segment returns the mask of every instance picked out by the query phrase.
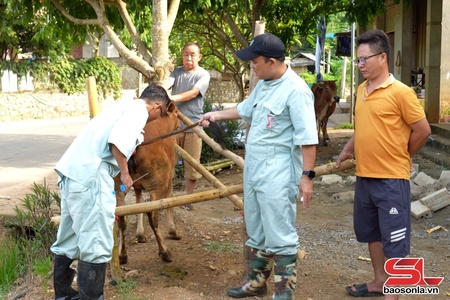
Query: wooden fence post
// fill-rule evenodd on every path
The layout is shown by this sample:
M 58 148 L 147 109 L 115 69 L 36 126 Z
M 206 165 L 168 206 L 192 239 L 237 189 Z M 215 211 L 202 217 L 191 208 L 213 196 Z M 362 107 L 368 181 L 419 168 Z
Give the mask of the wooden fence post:
M 98 96 L 96 86 L 96 81 L 94 76 L 89 76 L 86 80 L 87 86 L 87 90 L 89 105 L 90 117 L 91 119 L 95 117 L 98 113 L 99 111 Z

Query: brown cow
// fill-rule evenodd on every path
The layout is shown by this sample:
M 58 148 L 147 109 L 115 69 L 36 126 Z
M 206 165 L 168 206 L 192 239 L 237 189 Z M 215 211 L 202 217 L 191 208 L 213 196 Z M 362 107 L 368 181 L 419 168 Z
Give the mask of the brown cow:
M 172 181 L 177 157 L 173 145 L 174 142 L 172 138 L 166 138 L 153 143 L 137 147 L 135 154 L 128 161 L 129 173 L 134 180 L 148 173 L 133 184 L 137 203 L 143 203 L 143 197 L 142 193 L 144 190 L 148 192 L 150 197 L 149 201 L 154 201 L 159 199 L 172 197 Z M 149 123 L 144 128 L 145 133 L 143 138 L 148 139 L 153 138 L 177 129 L 181 125 L 177 116 L 177 109 L 172 101 L 168 108 L 168 114 L 162 118 Z M 163 260 L 168 262 L 172 261 L 171 252 L 167 249 L 160 231 L 159 222 L 159 211 L 154 211 L 147 213 L 150 225 L 155 235 L 159 248 L 159 254 Z M 125 217 L 118 217 L 119 239 L 119 259 L 121 264 L 127 263 L 127 255 L 125 241 L 125 237 L 126 221 Z M 173 213 L 173 208 L 168 208 L 167 212 L 169 223 L 169 237 L 173 239 L 181 239 L 176 230 Z M 117 206 L 124 205 L 124 199 L 125 195 L 119 188 L 121 183 L 120 174 L 114 178 L 116 194 Z M 143 214 L 138 214 L 136 238 L 138 242 L 145 242 L 146 240 L 144 233 L 143 222 Z
M 319 143 L 320 141 L 320 131 L 322 131 L 323 143 L 324 147 L 328 145 L 329 139 L 327 132 L 327 124 L 329 118 L 333 113 L 337 104 L 341 98 L 335 94 L 337 94 L 337 87 L 335 81 L 323 81 L 318 83 L 314 83 L 311 89 L 314 95 L 314 104 L 318 135 L 319 137 Z

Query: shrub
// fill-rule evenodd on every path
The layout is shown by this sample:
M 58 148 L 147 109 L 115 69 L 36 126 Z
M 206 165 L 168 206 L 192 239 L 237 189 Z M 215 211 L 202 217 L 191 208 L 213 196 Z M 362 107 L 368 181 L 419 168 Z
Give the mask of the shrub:
M 23 210 L 17 207 L 14 209 L 16 213 L 16 225 L 22 229 L 20 238 L 28 240 L 33 239 L 37 239 L 41 240 L 44 252 L 44 257 L 48 257 L 50 245 L 55 241 L 57 229 L 51 222 L 52 212 L 52 205 L 60 206 L 61 199 L 58 193 L 49 189 L 45 179 L 44 180 L 43 184 L 34 183 L 31 189 L 33 193 L 26 194 L 25 198 L 21 199 Z M 25 231 L 25 227 L 33 230 L 32 237 Z
M 313 73 L 308 71 L 309 72 L 302 73 L 297 74 L 307 82 L 305 83 L 312 84 L 316 82 L 316 74 Z M 325 81 L 330 80 L 336 80 L 335 76 L 325 73 L 326 74 L 322 74 L 323 78 Z
M 240 147 L 239 142 L 243 134 L 239 127 L 239 122 L 235 120 L 224 120 L 219 122 L 211 123 L 210 128 L 203 128 L 207 135 L 224 148 L 233 151 Z M 203 164 L 209 163 L 221 158 L 221 155 L 217 153 L 207 144 L 203 142 L 200 162 Z M 223 110 L 224 106 L 221 104 L 213 104 L 210 100 L 205 100 L 203 109 L 204 113 L 212 111 Z M 182 178 L 184 175 L 184 163 L 181 157 L 179 158 L 175 167 L 175 171 L 174 178 Z
M 2 77 L 4 69 L 5 70 L 9 70 L 17 75 L 18 79 L 19 80 L 27 75 L 27 73 L 29 70 L 29 65 L 28 61 L 22 61 L 16 62 L 12 61 L 0 60 L 0 74 Z
M 120 97 L 121 89 L 122 89 L 121 85 L 120 70 L 116 64 L 104 57 L 97 57 L 88 59 L 77 60 L 66 58 L 58 57 L 49 65 L 50 79 L 57 83 L 61 91 L 65 93 L 71 94 L 84 92 L 86 89 L 86 78 L 90 76 L 95 76 L 96 80 L 98 94 L 104 98 L 112 94 L 116 99 Z
M 38 60 L 13 62 L 0 60 L 0 75 L 5 70 L 10 70 L 19 76 L 19 78 L 24 77 L 29 72 L 34 79 L 34 83 L 36 90 L 43 90 L 58 91 L 69 94 L 82 93 L 86 91 L 86 78 L 93 75 L 96 79 L 98 95 L 104 98 L 111 95 L 116 99 L 120 98 L 122 89 L 121 82 L 121 73 L 119 67 L 113 62 L 104 57 L 97 57 L 77 60 L 66 56 L 55 56 L 48 59 L 48 61 Z
M 25 256 L 26 266 L 30 272 L 36 261 L 42 260 L 51 257 L 50 247 L 56 239 L 57 229 L 51 222 L 52 212 L 52 206 L 56 205 L 60 206 L 60 198 L 58 193 L 51 191 L 44 180 L 44 184 L 38 184 L 34 183 L 31 189 L 33 193 L 28 194 L 21 200 L 23 208 L 15 207 L 16 215 L 13 226 L 16 230 L 16 239 L 21 253 Z
M 239 127 L 239 122 L 236 120 L 223 120 L 211 124 L 209 128 L 204 128 L 204 131 L 216 142 L 222 146 L 222 147 L 231 151 L 236 150 L 239 146 L 236 140 L 241 138 L 243 134 Z M 211 162 L 217 159 L 221 158 L 220 154 L 216 153 L 210 146 L 204 143 L 202 147 L 201 163 L 206 163 Z M 203 108 L 205 113 L 215 111 L 223 110 L 224 106 L 220 103 L 218 104 L 214 104 L 210 101 L 206 100 Z
M 121 94 L 121 77 L 120 70 L 116 64 L 105 57 L 101 56 L 99 57 L 91 58 L 86 61 L 89 67 L 88 74 L 89 72 L 89 76 L 93 76 L 96 78 L 98 93 L 105 98 L 109 95 L 111 95 L 116 99 L 120 98 Z
M 51 266 L 51 257 L 50 247 L 56 239 L 57 228 L 51 223 L 52 211 L 52 205 L 60 206 L 60 197 L 56 192 L 51 191 L 44 180 L 44 184 L 38 184 L 34 183 L 31 189 L 32 193 L 27 194 L 21 201 L 21 207 L 15 207 L 16 215 L 13 220 L 7 223 L 6 226 L 15 229 L 6 241 L 0 247 L 0 296 L 9 290 L 18 278 L 28 275 L 35 274 L 41 276 L 43 280 L 44 288 L 47 288 L 48 279 Z

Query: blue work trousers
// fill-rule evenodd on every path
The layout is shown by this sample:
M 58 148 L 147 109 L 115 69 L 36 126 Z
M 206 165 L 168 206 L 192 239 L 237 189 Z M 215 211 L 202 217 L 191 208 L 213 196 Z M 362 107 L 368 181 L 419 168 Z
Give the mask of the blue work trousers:
M 247 145 L 246 152 L 244 176 L 244 211 L 247 233 L 249 238 L 245 245 L 250 247 L 264 250 L 277 255 L 295 255 L 299 246 L 298 235 L 295 227 L 296 213 L 296 201 L 298 194 L 298 185 L 292 159 L 292 154 L 289 149 L 272 146 L 261 146 Z
M 114 172 L 113 168 L 106 163 L 102 163 L 100 166 L 91 186 L 86 186 L 65 177 L 60 181 L 59 185 L 61 189 L 61 220 L 57 235 L 57 239 L 50 249 L 57 255 L 64 255 L 72 259 L 79 259 L 86 262 L 95 263 L 104 263 L 111 260 L 113 244 L 113 228 L 115 216 L 116 199 L 114 193 L 114 182 L 111 176 L 111 172 Z

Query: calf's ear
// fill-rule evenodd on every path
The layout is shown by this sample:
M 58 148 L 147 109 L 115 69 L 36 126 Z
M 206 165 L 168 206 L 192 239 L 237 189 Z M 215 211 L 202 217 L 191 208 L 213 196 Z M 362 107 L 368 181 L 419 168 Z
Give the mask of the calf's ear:
M 176 107 L 176 106 L 173 100 L 170 100 L 170 101 L 167 107 L 167 111 L 169 112 L 173 112 Z

